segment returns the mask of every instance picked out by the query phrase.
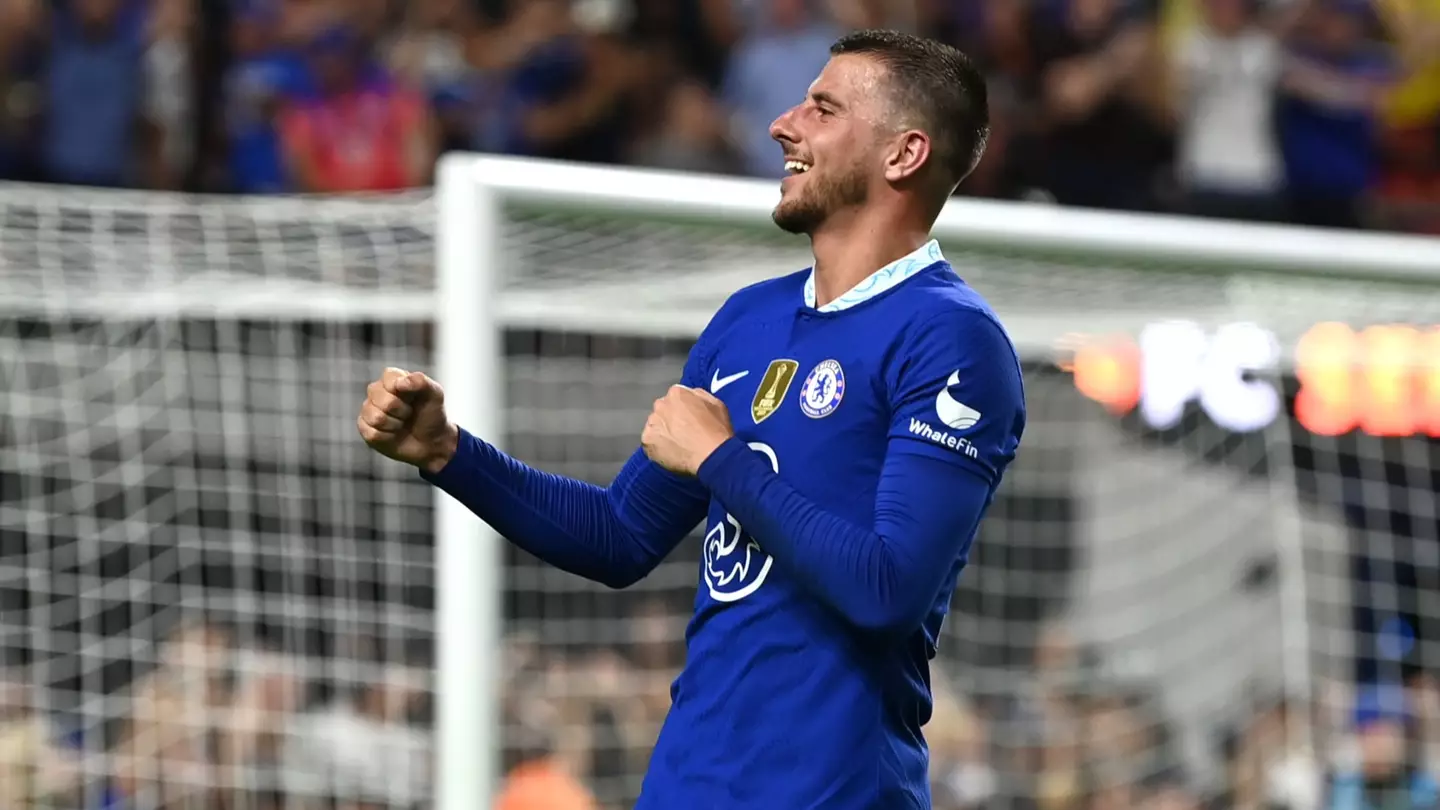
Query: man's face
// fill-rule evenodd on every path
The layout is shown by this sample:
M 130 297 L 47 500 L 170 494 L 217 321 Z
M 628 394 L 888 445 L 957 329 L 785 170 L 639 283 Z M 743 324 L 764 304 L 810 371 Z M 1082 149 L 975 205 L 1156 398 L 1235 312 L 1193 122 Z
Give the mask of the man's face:
M 782 198 L 771 216 L 777 225 L 788 232 L 810 234 L 838 211 L 862 205 L 868 198 L 870 185 L 882 171 L 880 125 L 884 111 L 884 68 L 866 55 L 842 55 L 832 58 L 812 84 L 806 99 L 780 116 L 771 126 L 770 135 L 782 145 L 788 176 L 781 182 Z

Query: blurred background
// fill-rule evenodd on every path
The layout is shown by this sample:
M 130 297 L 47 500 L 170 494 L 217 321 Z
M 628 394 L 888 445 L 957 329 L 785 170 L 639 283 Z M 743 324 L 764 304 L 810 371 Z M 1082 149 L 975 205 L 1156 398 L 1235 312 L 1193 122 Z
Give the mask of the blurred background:
M 0 12 L 0 178 L 95 186 L 248 193 L 379 191 L 426 185 L 438 152 L 457 149 L 769 177 L 781 175 L 767 125 L 800 96 L 826 59 L 828 44 L 847 28 L 896 27 L 944 39 L 969 53 L 990 77 L 995 128 L 987 159 L 959 193 L 973 196 L 1054 200 L 1063 204 L 1429 233 L 1438 227 L 1436 108 L 1440 108 L 1440 12 L 1423 0 L 574 0 L 5 0 Z
M 965 571 L 934 669 L 935 714 L 928 727 L 936 809 L 1379 810 L 1440 807 L 1440 241 L 1440 119 L 1440 2 L 1415 0 L 0 0 L 0 443 L 0 809 L 427 808 L 432 798 L 436 560 L 430 489 L 364 450 L 352 427 L 365 383 L 387 364 L 433 370 L 437 207 L 429 189 L 440 154 L 461 151 L 764 179 L 784 173 L 767 124 L 800 98 L 845 30 L 889 26 L 937 37 L 966 50 L 988 75 L 995 131 L 981 168 L 959 188 L 952 221 L 997 221 L 1054 210 L 1061 230 L 1232 245 L 1235 260 L 1185 259 L 1185 248 L 1111 252 L 1009 243 L 937 229 L 948 256 L 1015 331 L 1024 354 L 1032 424 Z M 677 376 L 695 332 L 730 289 L 809 264 L 806 244 L 775 232 L 763 210 L 747 224 L 565 205 L 556 198 L 503 213 L 504 447 L 545 469 L 605 484 L 633 447 L 648 402 Z M 635 589 L 615 593 L 504 552 L 503 789 L 496 810 L 631 807 L 678 668 L 700 562 L 698 537 Z M 578 182 L 647 185 L 646 174 L 576 175 Z M 1094 217 L 1079 208 L 1187 217 Z M 1339 268 L 1335 255 L 1376 257 Z

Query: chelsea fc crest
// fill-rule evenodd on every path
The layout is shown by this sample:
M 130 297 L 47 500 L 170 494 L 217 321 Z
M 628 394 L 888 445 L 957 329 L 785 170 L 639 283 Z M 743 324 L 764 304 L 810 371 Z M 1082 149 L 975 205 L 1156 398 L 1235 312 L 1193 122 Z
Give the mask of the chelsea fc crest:
M 809 374 L 802 385 L 800 402 L 803 413 L 812 418 L 821 418 L 827 416 L 837 408 L 844 396 L 845 382 L 843 371 L 838 361 L 832 359 L 821 362 Z

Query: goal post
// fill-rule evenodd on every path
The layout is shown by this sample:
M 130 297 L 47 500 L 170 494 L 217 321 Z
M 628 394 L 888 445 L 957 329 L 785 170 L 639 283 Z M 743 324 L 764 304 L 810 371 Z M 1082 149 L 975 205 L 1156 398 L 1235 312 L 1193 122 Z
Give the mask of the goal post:
M 436 490 L 437 663 L 436 678 L 436 809 L 487 807 L 499 784 L 502 752 L 500 694 L 502 539 L 457 501 Z M 501 270 L 504 260 L 502 198 L 477 178 L 482 164 L 467 156 L 445 155 L 437 169 L 436 290 L 436 375 L 444 388 L 447 412 L 452 420 L 483 437 L 503 436 L 503 321 L 498 317 Z
M 1246 394 L 1240 375 L 1291 375 L 1296 343 L 1316 324 L 1440 323 L 1440 243 L 1429 239 L 1066 209 L 1030 204 L 954 199 L 933 230 L 957 269 L 991 299 L 1027 360 L 1072 368 L 1078 339 L 1151 336 L 1154 413 L 1201 409 L 1222 423 L 1253 422 L 1258 393 Z M 1150 426 L 1196 456 L 1230 453 L 1236 466 L 1269 466 L 1266 476 L 1235 494 L 1236 479 L 1145 460 L 1141 451 L 1105 445 L 1096 414 L 1059 417 L 1034 399 L 1025 455 L 1046 460 L 1067 442 L 1065 468 L 1094 467 L 1094 477 L 1076 473 L 1093 509 L 1108 510 L 1089 525 L 1133 536 L 1083 538 L 1092 547 L 1073 600 L 1087 636 L 1134 647 L 1116 657 L 1180 683 L 1163 700 L 1185 728 L 1188 761 L 1211 759 L 1197 730 L 1220 696 L 1233 700 L 1260 681 L 1290 696 L 1312 696 L 1312 668 L 1322 656 L 1337 683 L 1355 652 L 1348 643 L 1348 557 L 1340 519 L 1300 503 L 1301 477 L 1334 487 L 1333 470 L 1292 470 L 1291 447 L 1314 444 L 1283 416 L 1244 426 L 1248 437 L 1229 450 L 1213 428 Z M 486 156 L 450 155 L 438 174 L 440 369 L 456 419 L 507 437 L 507 366 L 527 359 L 502 339 L 509 330 L 692 340 L 729 293 L 749 283 L 809 264 L 805 241 L 779 234 L 768 219 L 779 193 L 772 182 Z M 441 810 L 477 807 L 496 787 L 494 767 L 478 769 L 466 750 L 498 739 L 467 724 L 496 722 L 497 710 L 476 704 L 499 695 L 468 687 L 495 677 L 494 662 L 466 651 L 442 657 L 441 701 L 458 710 L 441 712 Z M 440 626 L 479 649 L 500 649 L 502 618 L 489 586 L 497 577 L 475 569 L 499 564 L 483 526 L 442 501 Z M 1205 337 L 1218 331 L 1229 339 L 1242 373 L 1208 390 L 1176 378 L 1160 389 L 1168 366 L 1202 376 L 1216 371 L 1203 360 Z M 1273 554 L 1279 584 L 1270 603 L 1252 606 L 1228 579 L 1238 561 Z M 1189 646 L 1208 638 L 1205 655 L 1230 655 L 1230 673 L 1162 660 L 1185 652 L 1171 641 L 1191 621 Z M 1222 536 L 1208 543 L 1225 575 L 1206 573 L 1203 554 L 1184 547 L 1217 527 Z M 1225 640 L 1253 630 L 1257 620 L 1266 624 L 1243 654 Z M 1158 531 L 1173 534 L 1161 553 L 1133 544 Z M 1156 554 L 1176 553 L 1194 568 L 1173 574 Z M 1159 584 L 1131 583 L 1137 565 L 1154 565 Z M 1034 483 L 1047 475 L 1021 461 L 1011 476 Z M 1055 397 L 1055 381 L 1038 380 L 1031 397 Z M 1195 505 L 1173 502 L 1173 490 L 1193 486 Z M 1205 502 L 1234 514 L 1185 515 Z M 1134 440 L 1133 429 L 1106 434 L 1112 440 Z M 1272 358 L 1251 339 L 1273 342 Z M 1063 435 L 1079 425 L 1096 436 Z M 1165 521 L 1192 521 L 1189 532 Z M 1285 382 L 1275 382 L 1283 410 Z

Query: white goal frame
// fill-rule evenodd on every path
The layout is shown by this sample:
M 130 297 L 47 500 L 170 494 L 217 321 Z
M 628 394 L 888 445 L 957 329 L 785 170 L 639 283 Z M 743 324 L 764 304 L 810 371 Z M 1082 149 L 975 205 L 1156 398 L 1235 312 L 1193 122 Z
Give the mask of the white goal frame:
M 692 311 L 624 311 L 585 303 L 593 298 L 583 289 L 569 295 L 505 294 L 504 206 L 515 202 L 640 216 L 700 218 L 720 222 L 764 224 L 779 195 L 774 182 L 451 153 L 441 160 L 437 176 L 437 378 L 444 384 L 450 417 L 483 438 L 502 436 L 504 329 L 543 322 L 592 331 L 694 336 L 704 325 Z M 1440 277 L 1440 240 L 1067 209 L 1037 204 L 956 199 L 949 202 L 933 231 L 943 245 L 1010 245 L 1122 259 L 1214 265 L 1237 264 L 1273 273 L 1436 282 Z M 437 492 L 437 778 L 437 810 L 468 810 L 488 806 L 499 785 L 500 720 L 501 546 L 493 532 L 454 500 Z M 1056 325 L 1000 313 L 1017 344 L 1027 352 L 1051 350 Z M 1095 312 L 1086 317 L 1091 332 L 1132 331 L 1142 325 L 1129 316 Z M 1281 599 L 1304 621 L 1305 593 L 1298 577 L 1286 577 Z M 1297 644 L 1287 643 L 1287 678 L 1304 681 L 1304 633 Z M 1282 568 L 1299 555 L 1298 532 L 1281 551 Z

